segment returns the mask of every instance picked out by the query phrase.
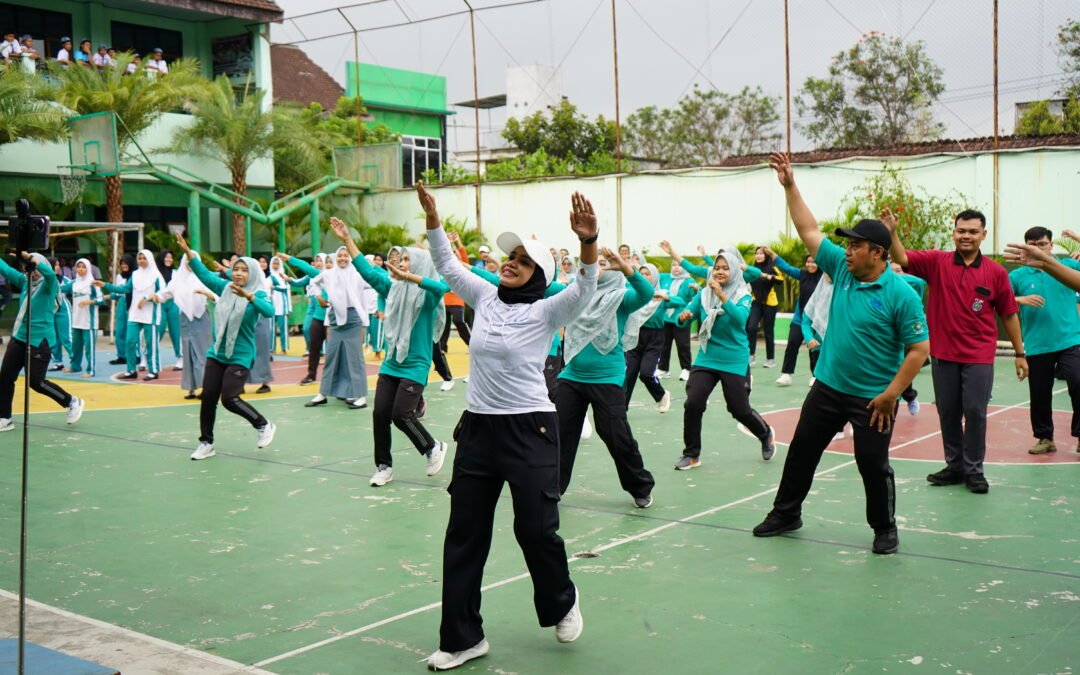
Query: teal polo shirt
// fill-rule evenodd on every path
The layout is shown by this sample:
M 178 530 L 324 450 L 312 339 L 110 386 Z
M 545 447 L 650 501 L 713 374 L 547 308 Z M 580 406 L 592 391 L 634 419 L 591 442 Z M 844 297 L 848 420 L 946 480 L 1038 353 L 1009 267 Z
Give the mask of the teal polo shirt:
M 748 293 L 737 302 L 733 302 L 729 299 L 723 304 L 724 314 L 718 316 L 714 322 L 707 345 L 698 350 L 692 365 L 746 377 L 749 367 L 749 345 L 746 324 L 750 314 L 753 298 Z M 703 293 L 713 293 L 708 288 L 694 297 L 687 309 L 700 321 L 704 320 L 705 314 L 701 302 Z
M 592 343 L 588 344 L 566 364 L 558 378 L 587 384 L 609 384 L 623 386 L 625 382 L 626 367 L 625 353 L 622 347 L 622 339 L 629 315 L 646 305 L 652 297 L 654 290 L 650 282 L 638 271 L 627 279 L 628 287 L 616 314 L 618 337 L 614 348 L 606 354 L 601 354 Z
M 1044 298 L 1045 304 L 1042 308 L 1020 305 L 1020 317 L 1025 350 L 1028 356 L 1059 352 L 1080 344 L 1080 313 L 1076 312 L 1077 294 L 1041 270 L 1028 267 L 1020 267 L 1009 273 L 1010 284 L 1016 296 L 1038 295 Z M 1070 258 L 1059 260 L 1070 269 L 1080 270 L 1080 263 Z
M 878 396 L 888 387 L 904 359 L 906 346 L 929 339 L 927 323 L 921 300 L 910 286 L 889 268 L 873 282 L 859 282 L 847 269 L 844 249 L 826 239 L 822 242 L 815 260 L 820 268 L 834 280 L 834 290 L 828 324 L 815 374 L 822 383 L 844 394 L 869 399 Z

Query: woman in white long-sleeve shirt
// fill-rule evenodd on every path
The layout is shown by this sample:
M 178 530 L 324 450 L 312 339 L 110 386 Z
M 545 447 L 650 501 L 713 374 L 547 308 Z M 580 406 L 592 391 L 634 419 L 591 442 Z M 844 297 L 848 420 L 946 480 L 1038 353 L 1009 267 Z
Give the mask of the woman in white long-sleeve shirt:
M 502 265 L 497 288 L 463 268 L 443 232 L 433 198 L 419 182 L 417 190 L 425 215 L 432 256 L 445 281 L 475 312 L 470 350 L 471 372 L 465 410 L 454 432 L 457 448 L 450 488 L 451 511 L 445 540 L 440 648 L 427 659 L 432 670 L 452 669 L 488 652 L 480 611 L 482 573 L 490 547 L 496 504 L 505 482 L 510 484 L 514 510 L 514 531 L 532 577 L 536 612 L 541 626 L 554 626 L 559 642 L 575 641 L 582 629 L 578 591 L 570 579 L 564 542 L 558 535 L 559 459 L 558 415 L 548 395 L 543 370 L 555 330 L 574 320 L 597 289 L 597 219 L 587 199 L 575 193 L 570 227 L 581 241 L 581 268 L 576 284 L 546 300 L 544 291 L 555 278 L 555 264 L 546 246 L 508 232 L 498 236 L 497 244 L 509 257 Z

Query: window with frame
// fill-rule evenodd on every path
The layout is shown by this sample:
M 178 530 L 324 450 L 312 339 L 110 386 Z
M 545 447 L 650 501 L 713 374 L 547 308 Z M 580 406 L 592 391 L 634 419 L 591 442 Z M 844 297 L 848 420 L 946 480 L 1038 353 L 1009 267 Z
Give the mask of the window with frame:
M 144 58 L 152 53 L 155 48 L 162 48 L 164 60 L 169 63 L 183 56 L 183 37 L 181 32 L 159 28 L 114 21 L 111 26 L 112 38 L 111 45 L 119 51 L 131 51 L 141 54 Z
M 44 44 L 43 58 L 55 58 L 61 47 L 60 38 L 65 37 L 72 37 L 72 19 L 70 14 L 23 6 L 0 3 L 0 30 L 15 32 L 16 38 L 27 33 L 34 38 L 35 46 Z
M 442 146 L 441 139 L 435 138 L 408 136 L 401 136 L 403 185 L 407 187 L 412 186 L 421 179 L 423 173 L 430 168 L 436 172 L 442 169 Z

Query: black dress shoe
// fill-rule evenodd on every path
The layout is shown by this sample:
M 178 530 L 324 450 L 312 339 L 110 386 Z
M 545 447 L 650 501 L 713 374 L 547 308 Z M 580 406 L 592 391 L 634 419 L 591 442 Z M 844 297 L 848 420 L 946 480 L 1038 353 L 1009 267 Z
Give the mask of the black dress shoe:
M 898 552 L 898 536 L 896 528 L 892 527 L 875 532 L 872 550 L 874 554 L 892 554 Z
M 264 384 L 258 388 L 255 393 L 260 394 L 271 393 L 271 388 L 268 384 Z
M 304 377 L 299 383 L 299 385 L 303 386 L 305 385 L 309 385 L 315 382 L 315 378 L 309 377 Z
M 154 373 L 150 373 L 143 377 L 144 382 L 145 381 L 150 381 L 158 379 L 158 374 Z
M 350 409 L 363 409 L 368 407 L 365 399 L 361 400 L 357 399 L 352 401 L 346 400 L 346 407 Z M 359 403 L 356 401 L 361 401 Z
M 926 480 L 933 485 L 940 486 L 957 485 L 964 482 L 964 476 L 959 472 L 954 471 L 948 468 L 946 468 L 928 475 Z
M 194 400 L 199 398 L 199 396 L 193 392 L 190 392 L 183 397 L 186 400 Z
M 986 494 L 989 490 L 989 486 L 988 482 L 983 474 L 968 474 L 965 480 L 966 485 L 970 492 L 977 494 Z
M 126 359 L 124 358 L 116 358 L 109 361 L 107 362 L 111 365 L 121 365 L 126 363 Z
M 305 403 L 303 407 L 314 407 L 328 404 L 328 399 L 324 398 L 320 400 L 312 400 Z
M 756 526 L 753 530 L 754 536 L 761 537 L 770 537 L 779 535 L 783 533 L 800 529 L 802 526 L 801 518 L 785 518 L 774 513 L 770 512 L 762 523 Z
M 123 373 L 118 376 L 118 379 L 127 380 L 133 380 L 138 378 L 138 373 L 133 371 L 129 371 Z

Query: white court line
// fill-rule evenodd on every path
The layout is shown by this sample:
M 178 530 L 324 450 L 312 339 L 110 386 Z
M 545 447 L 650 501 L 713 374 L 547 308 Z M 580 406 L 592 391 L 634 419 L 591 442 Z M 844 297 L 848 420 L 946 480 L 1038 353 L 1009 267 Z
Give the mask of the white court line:
M 27 598 L 26 604 L 31 607 L 102 629 L 120 633 L 125 636 L 135 640 L 150 644 L 173 653 L 180 653 L 184 655 L 233 669 L 237 672 L 248 673 L 260 675 L 274 675 L 268 671 L 262 670 L 255 666 L 251 666 L 188 647 L 150 636 L 124 627 L 77 614 Z M 6 590 L 0 589 L 0 597 L 17 601 L 19 596 Z
M 442 602 L 435 602 L 323 640 L 255 663 L 254 667 L 261 667 L 305 653 L 313 650 L 372 630 L 440 607 Z M 637 534 L 625 537 L 592 549 L 592 553 L 603 552 L 619 546 L 649 537 L 672 528 L 773 493 L 776 488 L 770 488 L 737 500 L 714 507 L 681 519 L 672 521 Z M 528 572 L 484 586 L 481 590 L 485 591 L 528 578 Z M 890 449 L 899 449 L 926 440 L 940 434 L 939 430 L 904 442 Z M 853 459 L 813 474 L 816 478 L 853 465 L 857 462 Z M 993 411 L 987 417 L 1026 405 L 1030 401 L 1024 401 L 1019 403 Z M 581 558 L 576 555 L 569 558 L 569 562 L 573 562 Z

